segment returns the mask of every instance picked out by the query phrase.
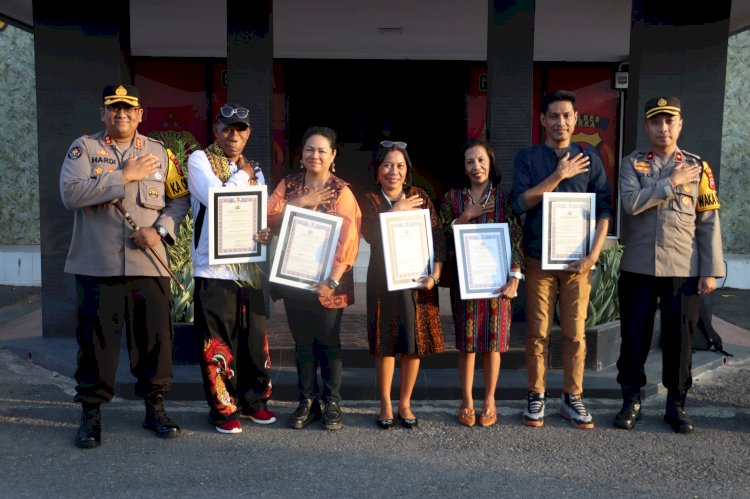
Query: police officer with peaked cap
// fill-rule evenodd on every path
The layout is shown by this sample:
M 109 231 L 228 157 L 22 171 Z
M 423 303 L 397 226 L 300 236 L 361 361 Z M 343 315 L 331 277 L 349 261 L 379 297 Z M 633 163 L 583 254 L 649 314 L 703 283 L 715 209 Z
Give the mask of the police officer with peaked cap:
M 165 187 L 170 159 L 163 143 L 138 133 L 137 128 L 143 117 L 138 88 L 116 83 L 103 90 L 103 105 L 98 112 L 106 130 L 76 138 L 67 152 L 60 175 L 60 186 L 63 205 L 74 212 L 73 232 L 64 272 L 75 274 L 78 324 L 76 335 L 79 344 L 75 401 L 82 403 L 82 418 L 75 442 L 81 448 L 98 447 L 101 441 L 101 403 L 109 401 L 115 395 L 115 379 L 122 335 L 126 337 L 130 360 L 130 370 L 137 380 L 135 393 L 145 399 L 146 413 L 143 426 L 163 438 L 171 438 L 179 434 L 179 428 L 166 415 L 163 404 L 172 382 L 172 335 L 170 313 L 170 284 L 167 271 L 154 257 L 150 248 L 167 262 L 165 243 L 174 244 L 175 232 L 188 210 L 188 196 L 169 200 Z M 119 201 L 139 228 L 135 232 L 114 204 Z
M 675 97 L 656 97 L 645 104 L 646 129 L 651 149 L 634 152 L 623 159 L 620 169 L 620 189 L 623 209 L 622 241 L 624 245 L 618 289 L 620 306 L 622 343 L 618 363 L 618 382 L 622 388 L 623 404 L 613 423 L 618 427 L 630 430 L 641 417 L 640 390 L 646 383 L 644 367 L 651 343 L 657 299 L 661 315 L 662 381 L 668 392 L 664 419 L 677 433 L 691 433 L 695 427 L 685 411 L 686 395 L 691 386 L 692 332 L 697 326 L 700 296 L 715 290 L 717 278 L 724 276 L 718 200 L 714 178 L 709 165 L 698 156 L 680 149 L 677 143 L 683 124 L 680 101 Z

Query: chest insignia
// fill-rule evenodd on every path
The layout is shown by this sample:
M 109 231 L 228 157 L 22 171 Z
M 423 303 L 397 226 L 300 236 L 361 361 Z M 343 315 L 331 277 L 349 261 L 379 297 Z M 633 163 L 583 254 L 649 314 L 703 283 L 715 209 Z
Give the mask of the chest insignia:
M 646 173 L 651 171 L 651 163 L 647 161 L 636 161 L 634 164 L 634 169 L 638 172 L 642 173 Z
M 94 171 L 96 175 L 99 175 L 103 173 L 103 169 L 100 165 L 99 167 L 96 167 Z
M 158 197 L 158 191 L 157 189 L 152 187 L 148 189 L 148 197 L 153 199 Z

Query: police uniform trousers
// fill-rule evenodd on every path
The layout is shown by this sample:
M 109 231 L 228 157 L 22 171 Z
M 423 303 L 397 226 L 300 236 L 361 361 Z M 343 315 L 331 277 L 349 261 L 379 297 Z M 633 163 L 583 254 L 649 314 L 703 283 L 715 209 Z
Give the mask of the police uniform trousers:
M 195 277 L 195 331 L 200 360 L 205 396 L 210 409 L 209 420 L 212 424 L 219 424 L 239 418 L 242 409 L 248 412 L 264 409 L 271 394 L 270 361 L 267 336 L 267 320 L 263 290 L 242 287 L 232 280 Z
M 655 314 L 658 302 L 661 318 L 662 381 L 667 390 L 676 395 L 686 392 L 692 385 L 691 367 L 692 359 L 692 333 L 697 326 L 701 296 L 697 294 L 698 277 L 661 277 L 621 271 L 618 287 L 621 321 L 621 342 L 620 356 L 617 362 L 618 372 L 617 382 L 621 385 L 624 398 L 636 397 L 647 381 L 644 368 L 651 345 Z
M 122 335 L 126 338 L 130 361 L 130 370 L 137 380 L 135 387 L 136 395 L 145 398 L 153 394 L 170 392 L 172 378 L 172 347 L 173 333 L 171 320 L 169 279 L 165 277 L 133 276 L 104 277 L 76 275 L 77 309 L 78 324 L 76 334 L 79 349 L 76 374 L 76 402 L 97 403 L 110 401 L 115 393 L 115 380 L 120 354 Z
M 327 308 L 322 306 L 316 293 L 306 290 L 288 287 L 284 291 L 283 296 L 289 328 L 295 341 L 295 356 L 298 378 L 299 400 L 316 399 L 320 396 L 324 402 L 340 402 L 340 390 L 343 364 L 341 354 L 340 326 L 344 308 Z M 317 374 L 319 365 L 323 386 L 322 394 L 319 389 Z

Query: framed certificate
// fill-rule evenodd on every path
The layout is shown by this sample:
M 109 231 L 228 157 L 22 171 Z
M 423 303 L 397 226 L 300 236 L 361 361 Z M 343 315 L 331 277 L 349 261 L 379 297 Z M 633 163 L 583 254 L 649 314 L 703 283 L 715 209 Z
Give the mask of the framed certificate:
M 457 266 L 461 299 L 497 298 L 499 295 L 492 292 L 504 285 L 508 281 L 511 264 L 511 248 L 509 223 L 490 223 L 488 224 L 457 224 L 453 226 Z
M 256 233 L 267 226 L 267 193 L 266 186 L 249 186 L 247 187 L 218 187 L 209 189 L 208 206 L 207 214 L 208 218 L 209 265 L 266 261 L 266 246 L 253 240 Z
M 303 289 L 307 289 L 311 284 L 316 284 L 329 275 L 336 249 L 343 220 L 342 218 L 302 208 L 286 205 L 278 243 L 271 269 L 270 281 L 281 284 Z
M 543 196 L 542 266 L 546 270 L 556 270 L 565 269 L 568 264 L 586 256 L 590 252 L 593 242 L 595 231 L 595 193 L 569 193 L 545 192 Z
M 380 213 L 381 231 L 383 244 L 387 283 L 389 291 L 414 288 L 420 286 L 414 279 L 429 275 L 432 271 L 432 265 L 434 253 L 433 249 L 432 230 L 429 209 L 414 210 L 384 213 Z

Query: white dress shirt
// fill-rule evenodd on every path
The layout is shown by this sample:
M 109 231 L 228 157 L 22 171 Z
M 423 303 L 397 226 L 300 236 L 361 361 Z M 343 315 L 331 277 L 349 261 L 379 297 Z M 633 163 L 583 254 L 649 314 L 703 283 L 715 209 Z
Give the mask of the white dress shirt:
M 231 175 L 225 184 L 215 175 L 208 159 L 202 150 L 194 152 L 189 156 L 188 165 L 188 181 L 190 193 L 193 219 L 197 217 L 201 204 L 207 207 L 197 248 L 195 244 L 195 231 L 194 231 L 191 251 L 195 277 L 231 280 L 235 280 L 240 278 L 229 265 L 209 265 L 208 228 L 208 197 L 210 188 L 223 186 L 242 187 L 249 185 L 250 176 L 244 171 L 239 169 L 235 163 L 231 161 L 229 163 Z M 257 172 L 257 179 L 258 185 L 266 185 L 262 172 Z

